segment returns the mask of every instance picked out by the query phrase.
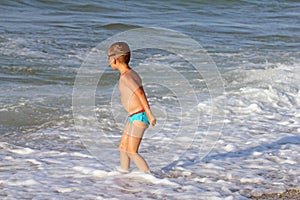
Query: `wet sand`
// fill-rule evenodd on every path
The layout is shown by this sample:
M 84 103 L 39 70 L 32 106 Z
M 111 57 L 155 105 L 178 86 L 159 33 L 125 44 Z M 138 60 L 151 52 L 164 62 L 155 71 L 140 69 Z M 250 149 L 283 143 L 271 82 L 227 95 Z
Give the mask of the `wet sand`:
M 252 199 L 261 200 L 300 200 L 300 190 L 287 190 L 286 192 L 282 193 L 266 194 L 264 194 L 260 196 L 251 196 Z

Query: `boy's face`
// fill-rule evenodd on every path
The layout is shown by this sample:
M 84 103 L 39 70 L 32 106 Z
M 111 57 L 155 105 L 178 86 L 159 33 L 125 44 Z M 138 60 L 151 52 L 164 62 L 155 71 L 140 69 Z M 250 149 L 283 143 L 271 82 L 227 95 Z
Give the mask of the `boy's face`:
M 115 54 L 110 52 L 109 50 L 108 55 L 108 57 L 109 63 L 113 70 L 117 70 L 116 63 L 116 59 L 114 58 Z

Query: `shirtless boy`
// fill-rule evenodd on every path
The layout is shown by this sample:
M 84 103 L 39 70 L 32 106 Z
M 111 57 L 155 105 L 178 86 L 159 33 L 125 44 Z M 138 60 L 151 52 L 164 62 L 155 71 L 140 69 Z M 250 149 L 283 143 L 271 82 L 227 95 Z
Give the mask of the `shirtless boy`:
M 150 172 L 149 166 L 142 156 L 138 152 L 139 147 L 145 130 L 150 126 L 155 126 L 156 122 L 156 119 L 153 115 L 150 108 L 142 85 L 142 81 L 138 74 L 133 70 L 129 67 L 130 55 L 130 50 L 128 44 L 124 42 L 116 42 L 109 47 L 108 53 L 108 57 L 110 65 L 113 70 L 119 70 L 120 74 L 119 87 L 122 105 L 129 114 L 128 121 L 126 122 L 124 130 L 122 134 L 122 138 L 119 146 L 120 154 L 120 169 L 128 171 L 130 167 L 130 160 L 132 160 L 139 170 L 145 172 Z

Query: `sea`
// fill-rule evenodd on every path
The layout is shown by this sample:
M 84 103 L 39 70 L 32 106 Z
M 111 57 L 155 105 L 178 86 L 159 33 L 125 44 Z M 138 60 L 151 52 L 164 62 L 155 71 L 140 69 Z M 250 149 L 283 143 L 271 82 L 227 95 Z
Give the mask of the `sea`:
M 280 193 L 290 189 L 300 189 L 300 2 L 296 0 L 169 0 L 165 1 L 101 0 L 0 0 L 0 199 L 69 199 L 123 199 L 161 199 L 246 200 L 263 194 Z M 119 160 L 118 146 L 127 116 L 119 100 L 118 84 L 119 72 L 110 69 L 106 51 L 111 43 L 124 40 L 132 49 L 130 67 L 140 74 L 150 107 L 157 119 L 157 126 L 148 128 L 141 143 L 139 152 L 149 164 L 152 173 L 141 173 L 132 162 L 130 172 L 125 173 L 118 170 Z

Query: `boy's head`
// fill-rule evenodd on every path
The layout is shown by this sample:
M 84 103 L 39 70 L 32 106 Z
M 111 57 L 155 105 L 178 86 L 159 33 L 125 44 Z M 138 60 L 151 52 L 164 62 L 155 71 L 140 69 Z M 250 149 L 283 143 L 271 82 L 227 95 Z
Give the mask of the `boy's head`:
M 130 60 L 130 49 L 127 43 L 123 42 L 116 42 L 111 45 L 108 51 L 108 59 L 114 58 L 115 59 L 120 63 L 128 64 Z

